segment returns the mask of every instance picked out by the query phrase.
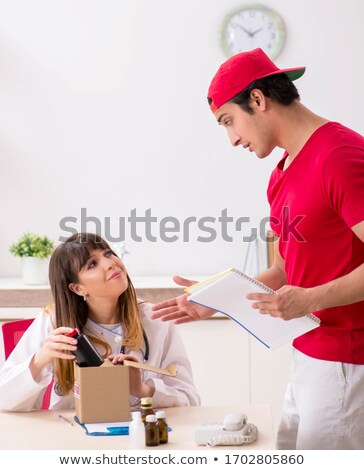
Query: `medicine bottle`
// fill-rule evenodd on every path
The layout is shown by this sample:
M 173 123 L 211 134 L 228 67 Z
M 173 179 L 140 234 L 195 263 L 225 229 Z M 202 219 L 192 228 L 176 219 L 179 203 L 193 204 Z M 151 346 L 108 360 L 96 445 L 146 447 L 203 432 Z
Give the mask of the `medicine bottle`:
M 92 367 L 99 366 L 105 361 L 91 342 L 87 336 L 79 332 L 80 331 L 76 328 L 70 333 L 66 336 L 71 337 L 77 340 L 77 348 L 75 351 L 71 351 L 74 356 L 79 367 Z
M 152 398 L 150 397 L 144 397 L 142 398 L 141 399 L 141 414 L 142 420 L 145 424 L 146 418 L 146 416 L 150 415 L 154 415 L 155 413 L 152 407 Z
M 148 446 L 158 446 L 159 444 L 159 428 L 157 424 L 157 419 L 156 415 L 152 414 L 150 414 L 146 416 L 145 432 L 145 445 Z
M 165 412 L 163 411 L 158 411 L 156 412 L 157 424 L 159 428 L 159 444 L 163 444 L 168 442 L 168 426 L 166 420 Z
M 131 443 L 131 447 L 135 449 L 139 449 L 144 448 L 145 444 L 145 427 L 142 421 L 141 417 L 141 413 L 138 411 L 132 413 L 132 420 L 129 427 L 129 434 Z

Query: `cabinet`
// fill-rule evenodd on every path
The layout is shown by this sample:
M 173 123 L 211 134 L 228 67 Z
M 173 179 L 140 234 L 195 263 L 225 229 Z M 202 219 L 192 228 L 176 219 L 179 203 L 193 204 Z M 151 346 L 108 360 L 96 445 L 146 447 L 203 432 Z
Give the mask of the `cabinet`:
M 289 379 L 291 365 L 292 347 L 290 343 L 272 351 L 266 348 L 252 338 L 249 338 L 250 346 L 251 368 L 250 376 L 251 394 L 251 404 L 271 403 L 272 409 L 273 422 L 276 430 L 279 424 L 283 405 L 284 396 Z
M 249 381 L 250 369 L 249 338 L 229 319 L 225 317 L 218 317 L 191 323 L 183 324 L 178 326 L 180 332 L 192 365 L 194 380 L 202 401 L 202 405 L 229 405 L 233 404 L 240 405 L 251 402 Z
M 274 429 L 277 430 L 280 419 L 284 395 L 289 378 L 291 355 L 291 345 L 286 345 L 276 350 L 272 351 L 266 348 L 242 329 L 242 328 L 226 317 L 218 317 L 178 326 L 191 362 L 196 386 L 200 394 L 203 405 L 222 405 L 267 404 L 271 406 Z

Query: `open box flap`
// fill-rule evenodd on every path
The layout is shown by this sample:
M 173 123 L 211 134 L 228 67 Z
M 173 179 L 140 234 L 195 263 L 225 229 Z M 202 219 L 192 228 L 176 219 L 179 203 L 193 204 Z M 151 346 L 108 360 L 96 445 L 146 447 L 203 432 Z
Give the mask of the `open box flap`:
M 127 366 L 141 369 L 146 370 L 160 374 L 175 377 L 177 374 L 177 368 L 175 364 L 173 363 L 168 364 L 168 365 L 165 369 L 156 367 L 150 365 L 137 362 L 129 360 L 124 360 L 123 365 Z M 116 365 L 111 362 L 112 361 L 105 360 L 101 367 L 109 366 L 113 366 Z M 119 365 L 121 364 L 116 364 Z
M 147 364 L 143 364 L 141 363 L 128 360 L 123 360 L 123 364 L 128 366 L 138 368 L 149 371 L 164 375 L 172 376 L 175 377 L 177 373 L 177 368 L 175 364 L 173 363 L 168 364 L 168 366 L 164 369 L 151 366 Z

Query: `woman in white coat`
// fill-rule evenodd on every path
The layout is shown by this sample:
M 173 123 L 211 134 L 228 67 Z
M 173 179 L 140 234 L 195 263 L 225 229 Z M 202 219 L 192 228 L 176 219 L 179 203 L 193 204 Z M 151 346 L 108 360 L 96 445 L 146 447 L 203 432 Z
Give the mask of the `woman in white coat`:
M 178 372 L 176 378 L 131 368 L 130 379 L 131 406 L 138 406 L 141 397 L 151 396 L 155 407 L 199 405 L 200 400 L 192 379 L 191 367 L 181 339 L 172 323 L 157 324 L 150 319 L 151 304 L 137 300 L 133 286 L 122 262 L 100 236 L 88 233 L 72 235 L 53 252 L 50 262 L 49 275 L 54 304 L 40 313 L 25 333 L 0 371 L 0 410 L 27 411 L 41 408 L 44 393 L 54 376 L 54 382 L 50 402 L 50 409 L 68 409 L 74 407 L 73 388 L 74 383 L 73 354 L 77 347 L 77 341 L 67 335 L 75 328 L 87 335 L 104 358 L 116 362 L 120 362 L 120 353 L 124 354 L 125 358 L 149 363 L 153 366 L 164 368 L 171 362 L 176 364 Z

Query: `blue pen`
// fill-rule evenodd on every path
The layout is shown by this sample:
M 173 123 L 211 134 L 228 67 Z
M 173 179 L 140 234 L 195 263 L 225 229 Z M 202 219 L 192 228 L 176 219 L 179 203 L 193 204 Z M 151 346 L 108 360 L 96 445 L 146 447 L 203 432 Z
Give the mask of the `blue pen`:
M 111 434 L 118 435 L 128 435 L 129 433 L 129 427 L 107 427 L 107 431 Z

